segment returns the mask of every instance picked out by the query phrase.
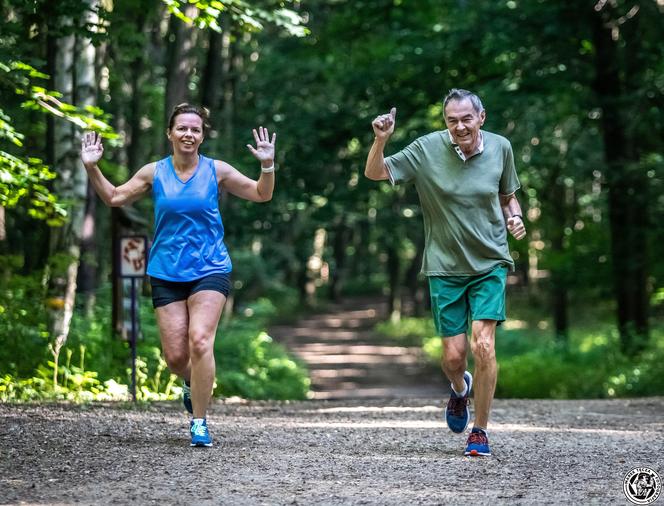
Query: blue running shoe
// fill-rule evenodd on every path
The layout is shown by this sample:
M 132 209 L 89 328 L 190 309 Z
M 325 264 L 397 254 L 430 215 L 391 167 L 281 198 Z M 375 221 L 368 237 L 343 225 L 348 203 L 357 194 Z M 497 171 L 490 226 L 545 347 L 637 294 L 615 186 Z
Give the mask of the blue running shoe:
M 467 370 L 464 374 L 464 380 L 467 386 L 466 395 L 462 396 L 457 395 L 453 389 L 446 407 L 445 414 L 446 421 L 448 426 L 452 432 L 459 433 L 464 432 L 468 425 L 470 418 L 470 413 L 468 407 L 469 397 L 472 387 L 472 374 Z
M 484 430 L 477 428 L 473 428 L 468 438 L 466 448 L 464 454 L 466 456 L 491 456 L 491 451 L 489 445 L 487 434 Z
M 191 390 L 190 385 L 187 384 L 186 381 L 183 381 L 182 390 L 182 401 L 185 408 L 190 414 L 193 414 L 193 408 L 191 398 Z
M 212 439 L 207 428 L 206 419 L 198 419 L 196 420 L 191 420 L 190 424 L 191 442 L 191 447 L 198 447 L 202 446 L 207 447 L 212 447 Z

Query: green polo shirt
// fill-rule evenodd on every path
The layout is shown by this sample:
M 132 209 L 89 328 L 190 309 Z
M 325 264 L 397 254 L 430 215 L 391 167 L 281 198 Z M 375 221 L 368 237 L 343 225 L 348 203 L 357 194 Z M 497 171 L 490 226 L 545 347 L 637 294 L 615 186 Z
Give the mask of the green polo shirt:
M 385 159 L 391 182 L 395 184 L 413 181 L 419 195 L 424 221 L 425 247 L 422 271 L 426 276 L 444 276 L 477 275 L 488 271 L 499 265 L 507 265 L 513 269 L 514 265 L 508 249 L 506 224 L 499 201 L 499 194 L 510 195 L 521 187 L 516 173 L 512 149 L 508 140 L 499 135 L 483 131 L 484 151 L 464 161 L 456 152 L 447 130 L 434 132 L 419 138 L 402 150 Z

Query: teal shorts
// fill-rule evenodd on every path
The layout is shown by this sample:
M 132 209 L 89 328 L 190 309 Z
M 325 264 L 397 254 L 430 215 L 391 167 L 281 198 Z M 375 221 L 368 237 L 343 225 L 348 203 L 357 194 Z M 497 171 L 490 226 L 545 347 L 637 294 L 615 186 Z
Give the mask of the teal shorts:
M 429 283 L 433 318 L 438 334 L 443 337 L 450 337 L 467 332 L 469 321 L 482 320 L 495 320 L 499 322 L 505 321 L 505 297 L 506 281 L 508 269 L 501 265 L 483 274 L 471 276 L 429 276 Z

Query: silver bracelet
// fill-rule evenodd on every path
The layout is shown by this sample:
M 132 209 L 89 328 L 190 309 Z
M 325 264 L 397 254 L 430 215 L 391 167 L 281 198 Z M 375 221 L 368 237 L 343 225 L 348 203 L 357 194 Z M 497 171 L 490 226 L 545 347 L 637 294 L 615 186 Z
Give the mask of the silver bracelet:
M 276 170 L 275 169 L 274 163 L 269 167 L 265 168 L 261 167 L 261 171 L 265 174 L 272 173 Z

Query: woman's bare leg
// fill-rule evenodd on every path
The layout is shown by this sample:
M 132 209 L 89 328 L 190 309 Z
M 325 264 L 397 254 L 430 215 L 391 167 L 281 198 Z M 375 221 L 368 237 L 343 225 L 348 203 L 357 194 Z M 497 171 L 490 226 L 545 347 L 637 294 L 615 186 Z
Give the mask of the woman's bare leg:
M 188 335 L 189 353 L 191 364 L 191 387 L 194 418 L 205 418 L 213 387 L 215 378 L 214 340 L 218 324 L 226 299 L 222 293 L 211 290 L 202 290 L 191 295 L 187 301 L 187 305 L 189 312 L 189 324 Z

